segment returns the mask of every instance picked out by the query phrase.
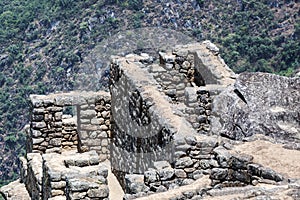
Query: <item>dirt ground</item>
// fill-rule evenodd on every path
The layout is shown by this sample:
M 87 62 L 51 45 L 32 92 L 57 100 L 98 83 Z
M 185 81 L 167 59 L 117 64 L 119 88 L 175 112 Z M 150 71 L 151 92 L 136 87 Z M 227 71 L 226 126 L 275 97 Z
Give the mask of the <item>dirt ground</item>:
M 236 145 L 233 150 L 242 153 L 252 155 L 254 158 L 253 162 L 258 163 L 264 166 L 264 167 L 268 167 L 288 178 L 300 178 L 300 151 L 296 150 L 291 150 L 283 148 L 281 144 L 274 144 L 270 142 L 262 140 L 257 140 L 252 142 L 248 142 L 240 145 Z

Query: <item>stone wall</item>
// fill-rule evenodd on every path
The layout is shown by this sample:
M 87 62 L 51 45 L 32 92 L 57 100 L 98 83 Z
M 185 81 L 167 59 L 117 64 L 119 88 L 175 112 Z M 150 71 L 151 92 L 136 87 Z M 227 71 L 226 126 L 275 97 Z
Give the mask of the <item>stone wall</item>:
M 163 161 L 154 162 L 153 167 L 144 172 L 144 174 L 127 174 L 125 177 L 125 190 L 126 194 L 125 199 L 133 199 L 143 196 L 178 188 L 181 186 L 192 184 L 197 180 L 208 175 L 211 181 L 210 185 L 215 188 L 240 187 L 250 185 L 256 185 L 260 182 L 266 182 L 268 181 L 279 182 L 283 180 L 283 176 L 268 168 L 262 166 L 253 162 L 253 158 L 248 155 L 231 153 L 228 143 L 220 143 L 217 138 L 201 136 L 188 136 L 186 137 L 178 138 L 174 140 L 175 150 L 175 154 L 180 157 L 173 162 Z M 193 190 L 192 197 L 198 192 Z
M 28 138 L 28 152 L 49 153 L 54 152 L 61 153 L 62 150 L 78 149 L 79 152 L 83 152 L 91 150 L 96 150 L 101 155 L 103 160 L 109 157 L 109 150 L 108 152 L 110 129 L 110 94 L 103 92 L 96 93 L 92 92 L 72 92 L 68 93 L 45 95 L 32 95 L 30 96 L 32 104 L 32 112 L 30 128 L 30 134 Z
M 108 199 L 109 191 L 107 184 L 108 169 L 105 164 L 100 163 L 99 157 L 95 150 L 79 154 L 73 150 L 68 151 L 64 151 L 60 154 L 56 153 L 49 153 L 41 155 L 40 153 L 28 153 L 26 158 L 21 158 L 23 171 L 21 175 L 21 180 L 25 185 L 31 199 L 50 199 L 55 197 L 63 199 L 71 199 L 69 200 L 78 199 Z
M 255 185 L 258 179 L 269 179 L 275 181 L 282 181 L 282 176 L 271 170 L 254 163 L 251 156 L 235 155 L 229 152 L 225 144 L 219 142 L 219 138 L 204 136 L 210 133 L 210 124 L 213 98 L 222 91 L 230 84 L 234 82 L 234 75 L 218 56 L 216 51 L 207 50 L 209 44 L 203 46 L 185 46 L 183 50 L 160 54 L 160 64 L 139 62 L 144 59 L 137 55 L 132 55 L 125 57 L 114 57 L 111 67 L 111 82 L 110 89 L 113 105 L 111 109 L 112 121 L 111 163 L 113 171 L 119 180 L 129 199 L 164 191 L 192 183 L 206 174 L 211 180 L 211 185 L 215 187 L 242 186 L 251 184 Z M 203 63 L 210 63 L 206 73 L 208 78 L 199 74 Z M 219 74 L 215 76 L 212 72 L 223 66 Z M 213 53 L 215 57 L 208 55 Z

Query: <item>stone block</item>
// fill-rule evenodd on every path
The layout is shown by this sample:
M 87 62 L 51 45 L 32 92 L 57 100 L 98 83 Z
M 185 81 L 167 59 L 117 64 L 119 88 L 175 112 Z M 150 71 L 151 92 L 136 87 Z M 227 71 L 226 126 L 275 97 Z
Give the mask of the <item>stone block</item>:
M 75 192 L 85 192 L 89 190 L 90 189 L 94 189 L 99 187 L 99 184 L 95 183 L 91 178 L 75 178 L 71 179 L 68 179 L 67 182 L 67 186 L 70 191 Z
M 61 146 L 61 140 L 63 139 L 59 138 L 54 138 L 50 140 L 49 143 L 51 145 L 55 146 L 56 147 Z
M 190 157 L 185 157 L 178 159 L 175 163 L 175 168 L 179 169 L 180 168 L 186 168 L 192 166 L 194 163 Z
M 186 172 L 182 169 L 175 169 L 175 176 L 179 178 L 186 178 L 187 176 Z
M 172 168 L 162 168 L 164 169 L 160 169 L 158 172 L 159 176 L 162 181 L 171 180 L 173 178 L 174 174 L 174 169 Z
M 95 117 L 96 117 L 96 113 L 95 110 L 81 110 L 80 113 L 80 118 L 86 118 L 91 119 Z
M 144 175 L 130 174 L 126 174 L 125 177 L 125 189 L 126 193 L 132 194 L 136 194 L 141 192 L 145 192 L 149 191 L 149 189 L 144 183 Z
M 43 122 L 32 122 L 31 125 L 33 129 L 41 129 L 46 127 L 46 123 L 42 121 Z
M 39 138 L 37 139 L 33 138 L 32 140 L 32 144 L 35 145 L 42 143 L 44 140 L 44 138 Z
M 42 134 L 42 132 L 38 130 L 31 129 L 32 137 L 36 138 L 41 136 Z
M 220 180 L 225 180 L 227 178 L 228 174 L 228 169 L 218 168 L 213 168 L 211 172 L 210 177 L 211 179 Z
M 46 110 L 52 112 L 61 112 L 63 109 L 63 107 L 55 106 L 50 106 L 52 107 L 47 107 Z
M 108 197 L 109 193 L 109 190 L 107 185 L 101 185 L 99 188 L 95 189 L 89 189 L 87 193 L 87 196 L 91 198 L 103 198 Z
M 109 130 L 108 126 L 104 125 L 100 125 L 100 130 L 105 131 Z
M 91 131 L 95 131 L 99 129 L 99 126 L 98 125 L 86 124 L 81 124 L 80 128 L 83 130 Z
M 44 114 L 40 114 L 38 115 L 32 115 L 32 121 L 40 122 L 41 121 L 44 119 Z
M 51 190 L 51 196 L 56 197 L 54 196 L 59 196 L 64 195 L 64 190 L 57 190 L 53 189 L 55 190 Z
M 44 114 L 45 110 L 44 108 L 34 108 L 32 111 L 33 114 L 35 115 Z
M 153 170 L 149 171 L 147 171 L 144 173 L 144 177 L 145 183 L 150 184 L 150 183 L 154 183 L 160 180 L 157 171 Z
M 60 189 L 64 190 L 65 186 L 66 186 L 66 182 L 64 181 L 61 181 L 57 182 L 51 182 L 51 188 L 54 189 Z

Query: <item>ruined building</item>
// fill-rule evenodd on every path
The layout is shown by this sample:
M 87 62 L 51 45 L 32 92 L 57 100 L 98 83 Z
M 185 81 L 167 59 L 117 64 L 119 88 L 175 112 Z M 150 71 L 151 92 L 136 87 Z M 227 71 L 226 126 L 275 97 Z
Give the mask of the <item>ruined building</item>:
M 1 188 L 1 194 L 7 199 L 142 199 L 234 199 L 262 199 L 275 198 L 300 199 L 300 193 L 300 100 L 300 79 L 281 77 L 276 75 L 260 73 L 244 73 L 237 75 L 232 72 L 220 57 L 218 48 L 208 41 L 175 47 L 172 52 L 159 52 L 159 62 L 155 62 L 146 54 L 112 58 L 110 73 L 110 93 L 102 91 L 96 92 L 75 92 L 46 95 L 31 95 L 32 111 L 30 125 L 26 128 L 27 134 L 26 157 L 21 158 L 21 179 Z

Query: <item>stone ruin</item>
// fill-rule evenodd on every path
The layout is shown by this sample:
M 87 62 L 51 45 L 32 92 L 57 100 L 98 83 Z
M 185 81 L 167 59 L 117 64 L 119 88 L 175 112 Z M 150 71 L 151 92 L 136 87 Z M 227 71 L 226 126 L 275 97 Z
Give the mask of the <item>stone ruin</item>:
M 159 63 L 155 63 L 148 54 L 136 55 L 132 54 L 125 57 L 113 57 L 110 72 L 110 92 L 75 92 L 46 95 L 31 95 L 32 113 L 30 124 L 26 129 L 27 135 L 26 156 L 21 158 L 21 179 L 1 188 L 1 193 L 5 199 L 161 199 L 257 199 L 286 198 L 295 199 L 300 198 L 300 137 L 299 108 L 300 78 L 285 78 L 270 74 L 252 73 L 234 74 L 219 56 L 218 48 L 208 41 L 175 47 L 172 52 L 159 52 Z M 272 147 L 270 151 L 292 156 L 295 165 L 284 170 L 271 162 L 284 165 L 282 158 L 273 156 L 270 163 L 264 161 L 268 160 L 267 147 Z M 264 155 L 258 154 L 259 150 L 265 148 Z M 116 197 L 116 187 L 122 188 Z M 114 177 L 117 181 L 113 183 L 110 177 Z M 248 143 L 255 149 L 247 148 Z M 278 95 L 282 100 L 273 96 Z

